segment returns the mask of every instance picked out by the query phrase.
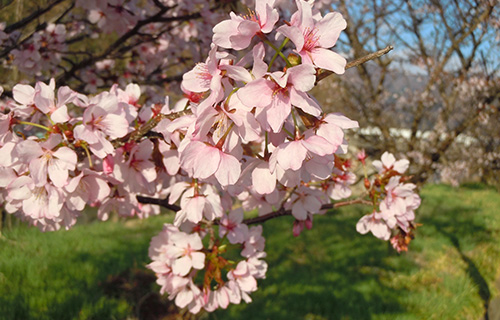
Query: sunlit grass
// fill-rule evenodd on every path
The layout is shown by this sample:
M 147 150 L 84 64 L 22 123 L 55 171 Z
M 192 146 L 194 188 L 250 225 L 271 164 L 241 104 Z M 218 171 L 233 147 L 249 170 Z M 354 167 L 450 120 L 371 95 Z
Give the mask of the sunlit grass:
M 100 285 L 107 280 L 108 275 L 116 275 L 135 266 L 142 268 L 148 263 L 147 248 L 151 237 L 161 230 L 164 217 L 155 218 L 133 223 L 94 223 L 75 227 L 70 231 L 60 231 L 52 233 L 41 233 L 35 228 L 18 227 L 4 233 L 4 238 L 0 240 L 0 319 L 123 319 L 134 313 L 133 307 L 122 297 L 111 297 L 104 295 L 103 289 Z
M 352 207 L 334 211 L 328 216 L 315 218 L 313 229 L 294 239 L 291 232 L 292 218 L 284 217 L 267 222 L 264 226 L 269 267 L 266 280 L 259 280 L 259 290 L 252 295 L 254 303 L 230 307 L 207 317 L 212 319 L 480 319 L 483 315 L 486 302 L 499 295 L 493 282 L 500 277 L 500 195 L 492 190 L 481 188 L 467 188 L 455 189 L 445 186 L 428 186 L 422 190 L 423 203 L 416 220 L 424 225 L 419 228 L 407 254 L 397 255 L 386 243 L 368 235 L 363 236 L 356 233 L 355 225 L 360 216 L 365 213 L 365 207 Z M 146 281 L 138 282 L 137 278 L 122 276 L 131 270 L 144 270 L 148 262 L 147 251 L 150 238 L 161 230 L 162 224 L 170 218 L 157 217 L 143 221 L 95 223 L 77 226 L 69 232 L 41 233 L 36 229 L 19 227 L 3 231 L 4 237 L 0 241 L 0 319 L 136 319 L 142 298 L 159 289 L 147 272 Z M 134 286 L 142 289 L 131 293 Z

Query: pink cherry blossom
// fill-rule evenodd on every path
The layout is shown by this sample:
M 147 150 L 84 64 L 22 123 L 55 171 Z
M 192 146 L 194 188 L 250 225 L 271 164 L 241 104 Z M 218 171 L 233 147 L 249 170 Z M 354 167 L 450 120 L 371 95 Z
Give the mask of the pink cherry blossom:
M 342 30 L 346 29 L 347 23 L 340 13 L 336 12 L 330 12 L 320 19 L 316 21 L 312 13 L 312 3 L 303 0 L 299 0 L 297 3 L 299 11 L 294 14 L 290 26 L 285 25 L 277 29 L 278 32 L 291 39 L 296 46 L 296 50 L 301 57 L 304 64 L 310 64 L 323 69 L 332 71 L 338 74 L 343 74 L 345 71 L 346 59 L 334 52 L 327 49 L 334 46 Z
M 213 28 L 213 43 L 224 48 L 239 50 L 245 49 L 249 46 L 252 39 L 256 34 L 261 33 L 266 34 L 272 31 L 276 23 L 279 19 L 279 13 L 274 7 L 275 0 L 256 0 L 255 7 L 255 12 L 250 10 L 247 16 L 239 16 L 232 12 L 230 14 L 231 19 L 222 21 Z
M 390 153 L 386 151 L 383 155 L 382 154 L 381 160 L 382 161 L 378 160 L 373 161 L 373 166 L 377 169 L 379 173 L 383 173 L 388 171 L 390 170 L 394 170 L 401 174 L 405 172 L 408 168 L 409 164 L 409 161 L 405 159 L 397 160 L 396 162 L 396 158 Z
M 166 252 L 169 257 L 174 260 L 172 264 L 172 272 L 177 275 L 184 276 L 188 274 L 191 268 L 198 269 L 204 268 L 205 254 L 199 251 L 204 247 L 198 234 L 194 233 L 189 235 L 182 232 L 172 234 L 170 238 L 171 244 L 167 246 Z
M 125 155 L 120 151 L 118 156 L 126 156 L 127 160 L 116 161 L 117 165 L 114 166 L 113 177 L 125 184 L 125 189 L 134 193 L 139 193 L 145 191 L 149 193 L 154 193 L 154 186 L 153 181 L 157 178 L 157 174 L 155 165 L 151 159 L 153 147 L 153 143 L 149 140 L 145 140 L 136 145 L 130 146 L 127 146 L 132 149 Z
M 57 147 L 62 140 L 60 134 L 52 134 L 48 140 L 40 144 L 32 140 L 26 140 L 17 145 L 16 152 L 20 160 L 25 163 L 29 164 L 30 174 L 36 186 L 44 186 L 47 182 L 47 174 L 52 183 L 57 187 L 62 187 L 67 183 L 69 175 L 69 171 L 75 169 L 77 161 L 77 156 L 74 151 L 67 147 Z
M 224 215 L 220 220 L 219 231 L 219 235 L 222 239 L 226 234 L 229 242 L 234 244 L 239 243 L 243 243 L 247 237 L 248 229 L 248 225 L 242 224 L 243 218 L 243 210 L 241 208 L 231 211 L 228 215 Z
M 200 141 L 191 141 L 188 145 L 182 152 L 180 156 L 180 161 L 182 168 L 191 174 L 195 178 L 206 179 L 212 176 L 214 176 L 221 185 L 225 186 L 235 184 L 239 177 L 241 172 L 241 166 L 237 158 L 224 152 L 218 148 L 204 143 Z
M 249 267 L 246 261 L 240 261 L 235 269 L 228 273 L 228 279 L 235 281 L 241 290 L 241 292 L 247 294 L 257 290 L 257 282 L 255 278 L 251 275 Z M 247 300 L 251 299 L 247 295 Z
M 289 68 L 285 73 L 278 71 L 270 74 L 268 78 L 263 78 L 257 79 L 249 83 L 237 92 L 238 96 L 242 103 L 251 108 L 256 107 L 261 109 L 257 111 L 257 119 L 265 129 L 271 128 L 273 132 L 280 132 L 286 118 L 290 115 L 292 105 L 293 105 L 314 116 L 320 115 L 321 109 L 315 100 L 310 97 L 306 92 L 313 88 L 315 80 L 315 69 L 309 65 L 299 65 Z
M 356 229 L 359 233 L 364 234 L 370 232 L 376 237 L 385 241 L 389 240 L 391 233 L 390 229 L 384 221 L 381 216 L 380 212 L 373 212 L 372 214 L 366 215 L 361 218 L 356 225 Z

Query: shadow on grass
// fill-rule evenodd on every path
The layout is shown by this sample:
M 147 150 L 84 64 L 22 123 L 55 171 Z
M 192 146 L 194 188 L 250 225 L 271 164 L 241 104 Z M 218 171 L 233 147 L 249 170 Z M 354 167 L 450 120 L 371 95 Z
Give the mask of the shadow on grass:
M 326 217 L 315 217 L 313 229 L 304 231 L 299 237 L 293 238 L 291 229 L 292 219 L 287 218 L 277 219 L 266 223 L 265 227 L 268 269 L 267 279 L 259 281 L 259 290 L 252 295 L 254 302 L 232 307 L 225 312 L 218 312 L 212 319 L 371 319 L 374 314 L 396 314 L 404 311 L 404 307 L 399 303 L 397 298 L 405 293 L 385 286 L 382 279 L 396 268 L 386 260 L 394 253 L 388 250 L 387 243 L 373 238 L 371 235 L 361 236 L 355 230 L 356 223 L 363 211 L 357 215 L 333 215 Z M 399 270 L 409 270 L 415 267 L 406 257 L 399 257 L 396 263 Z
M 147 226 L 143 229 L 130 229 L 130 234 L 122 226 L 110 225 L 106 228 L 97 225 L 97 231 L 89 228 L 56 234 L 45 234 L 39 243 L 19 242 L 20 246 L 28 248 L 27 256 L 12 267 L 13 270 L 0 270 L 4 273 L 11 275 L 10 284 L 11 294 L 0 294 L 0 319 L 124 319 L 135 312 L 135 306 L 140 299 L 152 291 L 155 277 L 145 271 L 143 275 L 128 277 L 137 283 L 122 284 L 121 292 L 112 291 L 114 275 L 123 276 L 123 272 L 137 268 L 144 270 L 149 260 L 147 254 L 150 238 L 161 229 L 161 224 L 157 227 Z M 42 258 L 34 256 L 32 261 L 28 261 L 29 256 L 39 251 Z M 125 289 L 130 285 L 130 291 Z
M 427 232 L 437 231 L 447 239 L 455 249 L 466 266 L 465 272 L 478 289 L 478 293 L 483 302 L 484 313 L 483 314 L 483 319 L 488 320 L 489 316 L 488 312 L 491 295 L 487 282 L 474 261 L 464 253 L 464 248 L 483 243 L 493 243 L 496 241 L 489 227 L 481 217 L 481 208 L 470 205 L 466 205 L 461 202 L 449 197 L 438 198 L 432 197 L 434 203 L 428 204 L 429 211 L 423 214 L 420 220 L 427 229 Z M 485 190 L 490 188 L 480 184 L 469 184 L 463 189 L 474 190 Z M 428 230 L 431 226 L 433 230 Z

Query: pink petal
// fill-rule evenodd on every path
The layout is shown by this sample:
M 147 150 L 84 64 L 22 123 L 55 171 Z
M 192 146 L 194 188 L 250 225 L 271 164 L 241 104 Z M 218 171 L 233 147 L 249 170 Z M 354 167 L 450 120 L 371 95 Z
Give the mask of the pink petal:
M 266 113 L 267 121 L 270 126 L 274 132 L 279 132 L 288 116 L 290 115 L 291 109 L 290 97 L 286 96 L 282 94 L 279 94 L 274 97 L 273 101 L 272 106 L 266 109 Z
M 129 125 L 127 120 L 123 116 L 114 114 L 108 114 L 101 122 L 102 126 L 104 126 L 103 130 L 111 139 L 120 138 L 124 136 L 128 133 L 128 129 Z
M 207 65 L 204 63 L 198 63 L 192 70 L 188 72 L 183 75 L 182 86 L 186 89 L 193 92 L 204 92 L 210 90 L 210 81 L 212 77 L 208 72 Z
M 67 122 L 70 118 L 67 111 L 67 107 L 65 105 L 55 110 L 51 115 L 51 120 L 55 123 L 62 123 Z
M 277 156 L 277 161 L 281 167 L 285 170 L 291 169 L 291 170 L 295 171 L 301 168 L 303 161 L 305 158 L 307 153 L 307 149 L 303 146 L 301 141 L 291 141 L 281 149 L 279 149 Z
M 356 225 L 356 229 L 360 234 L 364 234 L 368 233 L 370 229 L 369 228 L 368 224 L 370 219 L 371 219 L 372 215 L 365 215 L 360 219 Z
M 237 16 L 231 11 L 231 20 L 225 20 L 216 25 L 213 29 L 213 41 L 216 45 L 227 49 L 232 48 L 232 44 L 229 39 L 230 36 L 234 34 L 237 29 L 240 22 L 241 22 L 241 18 L 236 20 L 232 18 Z
M 337 74 L 344 74 L 345 70 L 346 63 L 346 59 L 337 53 L 327 49 L 321 48 L 315 48 L 310 54 L 315 65 L 320 68 L 331 71 Z
M 193 268 L 199 270 L 204 268 L 205 256 L 205 254 L 200 252 L 192 252 L 191 255 Z
M 318 103 L 313 99 L 306 93 L 295 90 L 295 88 L 291 88 L 290 93 L 290 99 L 292 104 L 297 107 L 301 109 L 305 112 L 310 114 L 314 116 L 318 116 L 321 114 L 322 110 Z
M 77 156 L 75 152 L 71 149 L 67 147 L 60 147 L 57 151 L 53 152 L 53 156 L 61 161 L 63 161 L 66 169 L 73 170 L 75 169 L 77 162 Z
M 247 83 L 251 82 L 253 79 L 251 75 L 246 68 L 245 68 L 241 66 L 228 65 L 224 65 L 226 66 L 221 66 L 221 69 L 226 71 L 226 76 L 236 81 L 241 81 Z
M 197 223 L 202 220 L 203 216 L 203 212 L 205 205 L 206 202 L 205 197 L 201 196 L 196 196 L 188 200 L 188 202 L 184 210 L 188 213 L 187 219 L 194 223 Z
M 36 106 L 42 113 L 47 114 L 55 108 L 55 101 L 54 103 L 55 98 L 53 89 L 49 86 L 42 82 L 37 82 L 35 89 L 36 92 L 34 96 L 34 102 Z
M 336 125 L 337 126 L 343 129 L 358 128 L 359 126 L 358 122 L 350 119 L 347 117 L 339 113 L 329 113 L 324 119 L 327 123 Z
M 192 266 L 192 262 L 191 258 L 187 256 L 183 256 L 175 260 L 172 264 L 172 269 L 173 273 L 177 275 L 184 276 L 188 274 Z
M 243 104 L 251 108 L 256 107 L 266 107 L 270 105 L 273 99 L 272 99 L 274 88 L 274 84 L 270 81 L 262 78 L 253 81 L 249 83 L 244 87 L 238 90 L 237 93 L 238 97 Z
M 222 186 L 233 185 L 238 181 L 241 171 L 241 164 L 234 156 L 220 152 L 220 164 L 218 169 L 215 173 L 215 176 L 219 182 Z
M 243 20 L 238 26 L 237 31 L 239 32 L 229 37 L 232 45 L 232 48 L 236 50 L 240 50 L 244 49 L 248 47 L 253 37 L 256 33 L 260 31 L 260 25 L 256 22 L 249 20 Z
M 254 61 L 252 71 L 253 76 L 257 79 L 258 79 L 264 76 L 267 71 L 268 67 L 266 63 L 263 60 L 265 56 L 265 49 L 263 43 L 258 43 L 253 49 L 253 53 L 252 51 Z
M 46 184 L 47 182 L 47 169 L 48 165 L 47 160 L 44 156 L 40 158 L 34 159 L 30 162 L 29 166 L 30 170 L 30 175 L 33 179 L 34 182 L 36 186 L 42 186 Z
M 53 159 L 48 167 L 48 174 L 51 180 L 55 186 L 60 188 L 64 186 L 67 182 L 68 178 L 68 171 L 65 167 L 65 165 L 63 161 L 57 159 Z
M 35 89 L 28 85 L 18 84 L 14 86 L 13 91 L 13 96 L 15 100 L 19 103 L 23 105 L 29 106 L 29 105 L 33 104 L 33 100 L 35 93 Z
M 214 147 L 207 146 L 202 154 L 198 154 L 196 159 L 194 168 L 193 177 L 202 179 L 206 179 L 216 172 L 219 167 L 221 160 L 220 150 Z
M 180 308 L 184 308 L 185 307 L 192 301 L 194 297 L 192 291 L 185 289 L 178 293 L 175 300 L 175 304 Z
M 316 80 L 316 72 L 315 68 L 311 65 L 307 64 L 300 64 L 302 65 L 295 66 L 287 70 L 287 74 L 289 74 L 288 82 L 293 84 L 294 88 L 299 91 L 306 92 L 313 88 Z
M 296 219 L 301 221 L 306 220 L 307 216 L 307 212 L 308 213 L 304 207 L 302 202 L 301 201 L 297 201 L 297 202 L 293 204 L 292 209 L 292 214 Z
M 249 275 L 249 276 L 242 277 L 237 279 L 237 283 L 239 284 L 241 290 L 245 292 L 252 292 L 256 290 L 257 288 L 257 282 L 255 278 Z
M 339 12 L 330 12 L 323 17 L 316 25 L 318 31 L 317 35 L 319 39 L 318 43 L 320 47 L 326 48 L 330 48 L 334 46 L 339 36 L 341 31 L 345 29 L 347 25 L 346 21 Z
M 322 156 L 329 154 L 333 154 L 336 151 L 337 147 L 322 137 L 317 135 L 313 135 L 308 138 L 303 140 L 302 141 L 303 146 L 309 150 L 309 151 L 319 155 Z
M 252 172 L 252 184 L 255 190 L 259 194 L 270 194 L 275 190 L 276 186 L 276 175 L 271 173 L 269 167 L 269 163 L 265 162 L 261 162 Z
M 277 29 L 277 32 L 282 34 L 293 42 L 298 52 L 302 51 L 304 44 L 304 36 L 301 30 L 296 26 L 291 26 L 283 25 Z

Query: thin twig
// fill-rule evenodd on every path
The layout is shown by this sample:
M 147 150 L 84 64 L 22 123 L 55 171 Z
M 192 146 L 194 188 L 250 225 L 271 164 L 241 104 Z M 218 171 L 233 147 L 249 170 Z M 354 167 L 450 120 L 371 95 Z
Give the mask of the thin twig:
M 254 218 L 246 219 L 242 222 L 248 225 L 262 223 L 268 220 L 278 217 L 283 216 L 287 216 L 292 215 L 291 210 L 285 210 L 283 209 L 276 211 L 260 216 Z M 363 199 L 353 199 L 355 200 L 350 200 L 342 202 L 339 202 L 331 204 L 326 204 L 322 205 L 321 210 L 327 210 L 355 204 L 360 204 L 371 205 L 371 202 Z
M 345 68 L 346 70 L 353 67 L 360 65 L 369 61 L 372 60 L 376 59 L 386 54 L 390 51 L 394 49 L 394 47 L 390 45 L 385 48 L 362 57 L 347 63 Z M 331 71 L 324 70 L 324 71 L 320 73 L 317 77 L 316 83 L 329 76 L 334 73 Z

